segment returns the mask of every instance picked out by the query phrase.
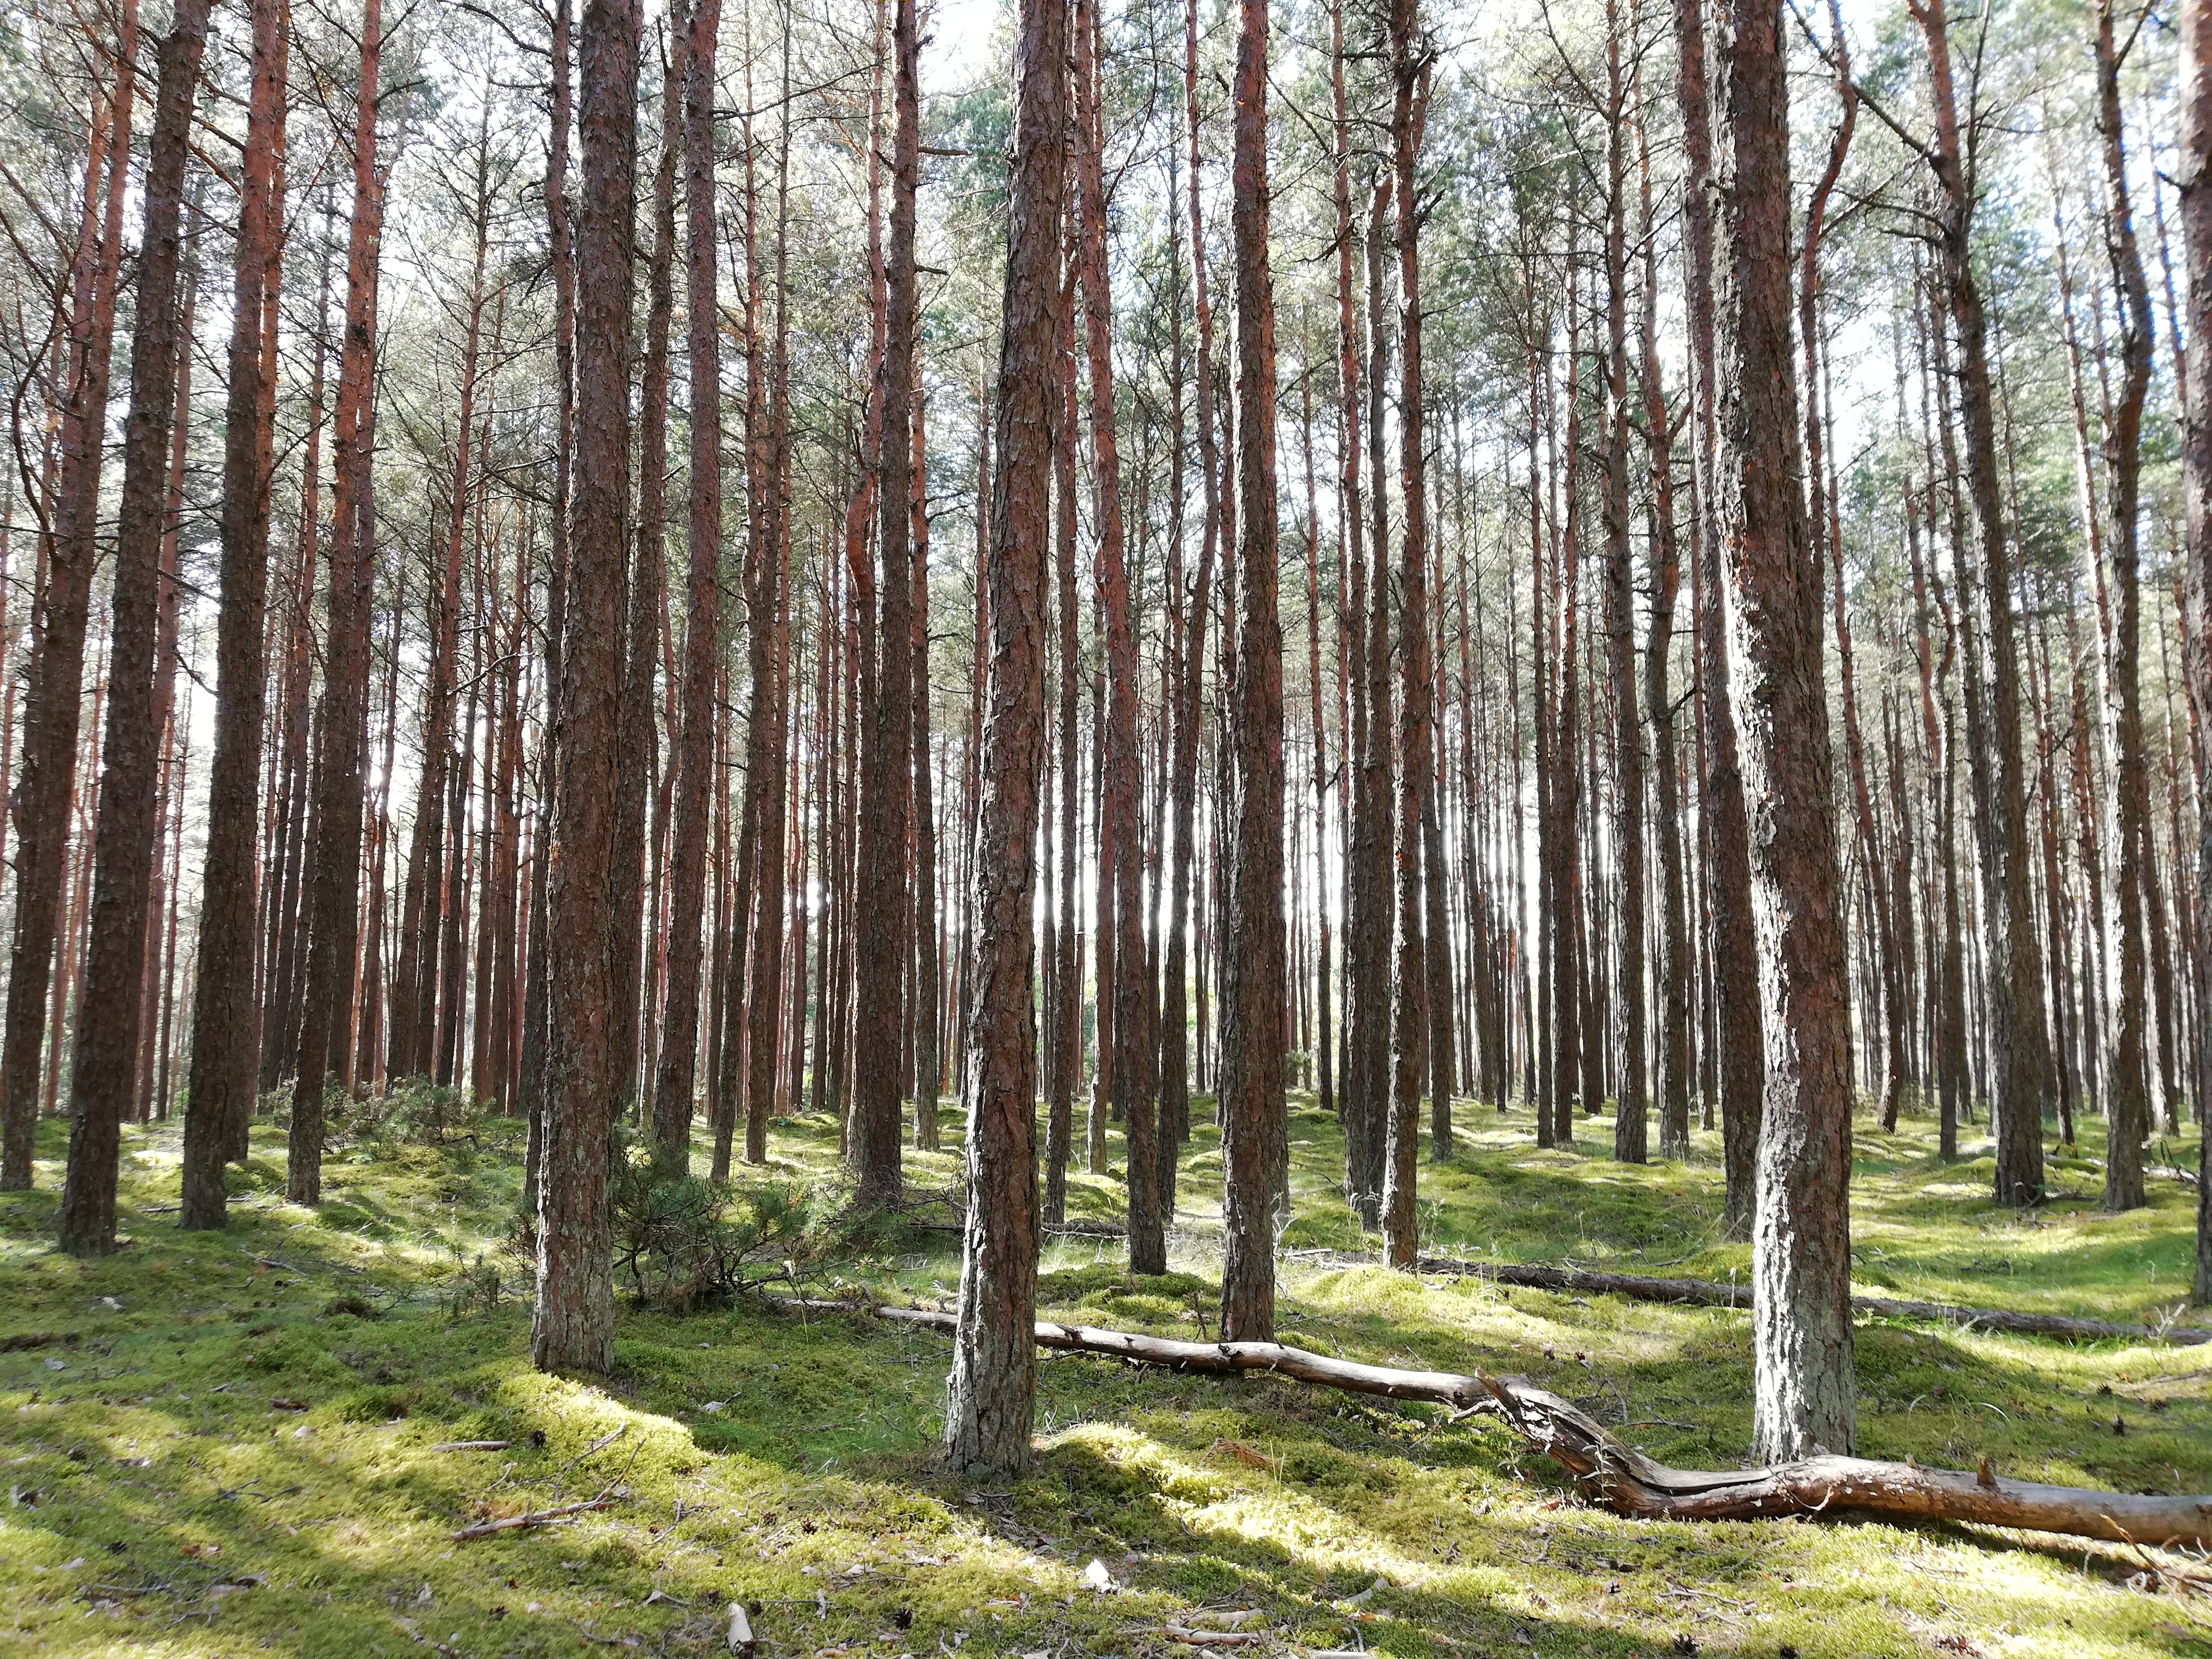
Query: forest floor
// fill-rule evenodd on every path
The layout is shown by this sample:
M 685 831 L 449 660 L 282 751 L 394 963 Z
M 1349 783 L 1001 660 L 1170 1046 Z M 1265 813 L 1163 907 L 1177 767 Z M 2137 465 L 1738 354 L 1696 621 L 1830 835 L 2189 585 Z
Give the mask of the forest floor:
M 1582 1656 L 2212 1654 L 2212 1601 L 2176 1595 L 2130 1549 L 1984 1529 L 1820 1522 L 1634 1523 L 1582 1506 L 1559 1471 L 1494 1424 L 1263 1377 L 1209 1381 L 1067 1353 L 1041 1364 L 1035 1473 L 1001 1490 L 964 1490 L 935 1462 L 948 1345 L 938 1334 L 842 1315 L 803 1321 L 755 1305 L 621 1315 L 614 1376 L 594 1385 L 540 1376 L 527 1364 L 527 1262 L 507 1249 L 520 1182 L 519 1125 L 467 1119 L 430 1146 L 387 1129 L 333 1152 L 319 1212 L 283 1203 L 282 1134 L 260 1125 L 228 1233 L 178 1234 L 175 1126 L 126 1136 L 122 1253 L 88 1265 L 49 1253 L 62 1126 L 43 1125 L 39 1191 L 0 1200 L 0 1653 L 214 1655 L 721 1653 L 732 1600 L 775 1659 L 1200 1653 L 1164 1635 L 1202 1609 L 1257 1608 L 1264 1655 L 1296 1646 L 1449 1659 Z M 1749 1437 L 1749 1315 L 1412 1278 L 1288 1255 L 1279 1329 L 1284 1341 L 1372 1362 L 1526 1373 L 1671 1463 L 1734 1467 Z M 1865 1320 L 1857 1332 L 1861 1452 L 2074 1485 L 2212 1492 L 2212 1349 L 2053 1342 Z M 2145 1321 L 2172 1316 L 2189 1286 L 2192 1194 L 2160 1177 L 2148 1210 L 2105 1217 L 2094 1136 L 2051 1170 L 2054 1200 L 2026 1217 L 1995 1210 L 1982 1126 L 1947 1166 L 1923 1119 L 1886 1136 L 1862 1116 L 1853 1200 L 1860 1288 L 1962 1303 Z M 1718 1140 L 1702 1133 L 1688 1164 L 1615 1165 L 1607 1119 L 1589 1120 L 1574 1150 L 1535 1151 L 1527 1115 L 1462 1103 L 1456 1158 L 1422 1170 L 1424 1247 L 1444 1254 L 1727 1279 L 1748 1257 L 1720 1237 Z M 1171 1275 L 1131 1279 L 1109 1237 L 1063 1237 L 1048 1247 L 1041 1311 L 1097 1325 L 1194 1335 L 1218 1297 L 1218 1140 L 1201 1127 L 1186 1152 Z M 1296 1212 L 1285 1250 L 1366 1249 L 1336 1192 L 1341 1146 L 1332 1120 L 1308 1105 L 1292 1118 Z M 957 1286 L 957 1238 L 920 1228 L 833 1261 L 812 1281 L 927 1298 Z M 836 1169 L 835 1124 L 804 1117 L 776 1125 L 765 1182 L 821 1188 Z M 470 1522 L 602 1496 L 611 1502 L 560 1523 L 456 1541 Z M 1071 1219 L 1110 1226 L 1119 1212 L 1115 1173 L 1072 1176 Z M 908 1155 L 910 1192 L 948 1191 L 957 1169 L 953 1152 Z M 2195 1168 L 2194 1133 L 2154 1159 Z

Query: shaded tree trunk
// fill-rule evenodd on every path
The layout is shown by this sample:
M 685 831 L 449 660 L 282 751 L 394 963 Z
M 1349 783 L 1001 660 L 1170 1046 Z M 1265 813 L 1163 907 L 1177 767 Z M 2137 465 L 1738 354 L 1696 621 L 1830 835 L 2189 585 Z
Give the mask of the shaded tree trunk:
M 122 486 L 117 520 L 102 775 L 99 785 L 85 988 L 79 1006 L 70 1075 L 69 1155 L 58 1230 L 60 1249 L 76 1256 L 98 1256 L 113 1249 L 120 1126 L 133 1104 L 141 1024 L 161 735 L 155 716 L 156 654 L 171 427 L 182 340 L 179 299 L 185 171 L 208 23 L 207 0 L 181 0 L 157 52 L 159 71 L 144 182 Z M 261 311 L 256 303 L 246 313 L 258 336 Z
M 683 97 L 686 305 L 690 403 L 686 615 L 674 764 L 669 949 L 661 1036 L 653 1101 L 653 1138 L 659 1166 L 678 1176 L 686 1170 L 696 1071 L 708 845 L 714 787 L 715 670 L 720 649 L 721 423 L 714 94 L 721 0 L 699 0 L 679 16 L 684 44 Z
M 81 729 L 85 643 L 96 542 L 125 198 L 129 174 L 137 15 L 135 0 L 125 0 L 113 83 L 95 104 L 89 126 L 82 214 L 73 258 L 58 428 L 58 460 L 41 597 L 34 617 L 24 714 L 24 754 L 9 803 L 15 830 L 15 909 L 4 1036 L 0 1037 L 0 1189 L 28 1189 L 43 1082 L 51 1085 L 52 1064 L 42 1065 L 69 875 L 69 834 Z
M 361 44 L 361 69 L 353 144 L 355 193 L 348 253 L 346 317 L 334 427 L 333 525 L 329 544 L 330 617 L 314 774 L 316 834 L 308 862 L 313 892 L 301 1035 L 288 1144 L 287 1197 L 293 1203 L 319 1203 L 327 1082 L 349 1069 L 364 797 L 362 757 L 366 737 L 370 608 L 375 547 L 372 482 L 377 281 L 385 179 L 377 165 L 376 138 L 382 38 L 380 0 L 368 0 Z
M 617 780 L 623 584 L 630 476 L 629 392 L 634 252 L 632 224 L 640 22 L 638 0 L 587 0 L 579 44 L 582 178 L 577 230 L 579 477 L 571 552 L 573 647 L 564 653 L 549 861 L 546 1093 L 532 1360 L 540 1370 L 605 1372 L 611 1364 L 614 1310 L 608 1189 L 609 1142 L 617 1103 L 609 1036 L 611 842 Z
M 918 323 L 915 242 L 919 137 L 918 42 L 915 0 L 892 0 L 892 132 L 884 344 L 877 371 L 881 428 L 877 483 L 879 552 L 883 565 L 880 653 L 876 674 L 872 750 L 861 809 L 855 1085 L 851 1155 L 857 1178 L 855 1202 L 867 1206 L 896 1201 L 902 1189 L 900 1072 L 902 987 L 911 916 L 907 879 L 908 783 L 912 727 L 912 583 L 908 543 L 910 409 Z

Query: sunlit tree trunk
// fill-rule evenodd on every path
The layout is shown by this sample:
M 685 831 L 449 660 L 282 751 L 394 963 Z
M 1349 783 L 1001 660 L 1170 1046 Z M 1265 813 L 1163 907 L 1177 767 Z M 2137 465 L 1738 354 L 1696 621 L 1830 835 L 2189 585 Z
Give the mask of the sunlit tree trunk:
M 1718 95 L 1723 128 L 1717 256 L 1717 385 L 1721 444 L 1716 475 L 1730 593 L 1730 638 L 1751 848 L 1759 969 L 1767 1025 L 1765 1091 L 1753 1228 L 1754 1455 L 1771 1463 L 1850 1446 L 1855 1433 L 1849 1211 L 1851 1079 L 1827 717 L 1821 674 L 1820 585 L 1809 556 L 1791 353 L 1788 101 L 1780 9 L 1777 0 L 1723 0 Z
M 991 498 L 988 703 L 972 901 L 979 920 L 971 962 L 976 986 L 968 1032 L 966 1203 L 957 1325 L 945 1407 L 945 1459 L 954 1472 L 968 1478 L 1024 1472 L 1030 1462 L 1036 1367 L 1033 1324 L 1039 1237 L 1034 1143 L 1036 1046 L 1032 907 L 1037 810 L 1047 736 L 1042 707 L 1043 609 L 1056 404 L 1065 116 L 1066 0 L 1024 0 L 1018 12 L 1007 257 L 995 416 L 1000 453 Z

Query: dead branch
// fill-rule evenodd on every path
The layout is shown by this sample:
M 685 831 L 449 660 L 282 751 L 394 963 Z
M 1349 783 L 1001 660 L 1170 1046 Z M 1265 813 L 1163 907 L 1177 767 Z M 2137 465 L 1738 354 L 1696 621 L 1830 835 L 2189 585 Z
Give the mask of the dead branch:
M 507 1531 L 560 1522 L 585 1512 L 608 1509 L 616 1500 L 614 1496 L 604 1494 L 591 1499 L 574 1502 L 541 1510 L 526 1510 L 520 1515 L 476 1523 L 449 1534 L 450 1541 L 466 1541 Z
M 1658 1463 L 1625 1443 L 1572 1404 L 1522 1378 L 1423 1371 L 1358 1364 L 1269 1342 L 1193 1342 L 1040 1320 L 1035 1335 L 1040 1346 L 1091 1352 L 1196 1374 L 1268 1373 L 1349 1391 L 1431 1401 L 1460 1413 L 1485 1410 L 1567 1470 L 1587 1498 L 1626 1516 L 1692 1521 L 1750 1520 L 1855 1512 L 1907 1520 L 1948 1521 L 2077 1535 L 2127 1544 L 2212 1547 L 2212 1494 L 2169 1497 L 2062 1487 L 1999 1478 L 1986 1467 L 1971 1473 L 1836 1455 L 1819 1455 L 1771 1468 L 1722 1471 L 1682 1470 Z M 890 1322 L 951 1331 L 955 1314 L 863 1304 L 814 1302 L 809 1310 L 864 1312 Z

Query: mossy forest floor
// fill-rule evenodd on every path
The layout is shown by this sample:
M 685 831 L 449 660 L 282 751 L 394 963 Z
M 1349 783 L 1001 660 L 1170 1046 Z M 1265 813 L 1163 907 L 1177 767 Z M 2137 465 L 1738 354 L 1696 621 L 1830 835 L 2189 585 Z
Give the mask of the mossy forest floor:
M 732 1600 L 775 1656 L 1196 1655 L 1163 1633 L 1202 1609 L 1257 1608 L 1267 1643 L 1419 1657 L 2212 1654 L 2212 1604 L 2160 1589 L 2129 1549 L 1972 1528 L 1796 1522 L 1700 1525 L 1627 1522 L 1581 1505 L 1557 1470 L 1495 1425 L 1266 1379 L 1193 1379 L 1073 1354 L 1042 1363 L 1035 1473 L 988 1492 L 948 1480 L 935 1460 L 948 1348 L 942 1337 L 852 1316 L 800 1321 L 744 1304 L 681 1316 L 623 1309 L 613 1376 L 592 1383 L 542 1376 L 527 1364 L 527 1264 L 504 1250 L 520 1185 L 518 1126 L 475 1120 L 440 1146 L 369 1139 L 332 1155 L 319 1212 L 282 1201 L 282 1135 L 258 1126 L 228 1233 L 179 1235 L 174 1125 L 126 1136 L 123 1252 L 87 1265 L 50 1253 L 61 1126 L 44 1126 L 38 1192 L 0 1198 L 0 1654 L 307 1655 L 721 1653 Z M 1282 1340 L 1363 1360 L 1527 1373 L 1668 1462 L 1733 1467 L 1749 1437 L 1749 1316 L 1322 1267 L 1286 1255 L 1279 1304 Z M 2055 1343 L 1875 1321 L 1857 1331 L 1861 1451 L 2075 1485 L 2212 1492 L 2212 1349 Z M 1982 1125 L 1945 1166 L 1924 1120 L 1885 1136 L 1862 1117 L 1853 1198 L 1859 1287 L 1970 1304 L 2150 1321 L 2176 1312 L 2189 1287 L 2192 1195 L 2161 1177 L 2148 1210 L 2105 1217 L 2094 1139 L 2052 1165 L 2053 1200 L 2024 1217 L 1994 1209 Z M 1424 1243 L 1451 1255 L 1721 1278 L 1745 1270 L 1747 1249 L 1721 1238 L 1717 1139 L 1686 1164 L 1614 1165 L 1607 1119 L 1589 1120 L 1575 1150 L 1535 1151 L 1527 1115 L 1462 1103 L 1456 1158 L 1422 1170 Z M 1218 1141 L 1208 1127 L 1187 1149 L 1170 1276 L 1129 1279 L 1116 1240 L 1065 1237 L 1048 1248 L 1041 1310 L 1100 1325 L 1193 1335 L 1218 1297 Z M 1334 1186 L 1341 1146 L 1332 1121 L 1307 1105 L 1292 1117 L 1296 1212 L 1284 1250 L 1363 1248 Z M 927 1297 L 957 1287 L 957 1239 L 921 1229 L 834 1263 L 817 1279 Z M 835 1124 L 805 1117 L 777 1125 L 764 1181 L 825 1182 L 836 1169 Z M 593 1496 L 613 1485 L 615 1502 L 564 1524 L 453 1542 L 471 1521 Z M 1116 1220 L 1118 1174 L 1072 1179 L 1071 1220 Z M 910 1189 L 950 1188 L 951 1152 L 908 1155 Z M 2154 1156 L 2194 1168 L 2194 1136 Z

